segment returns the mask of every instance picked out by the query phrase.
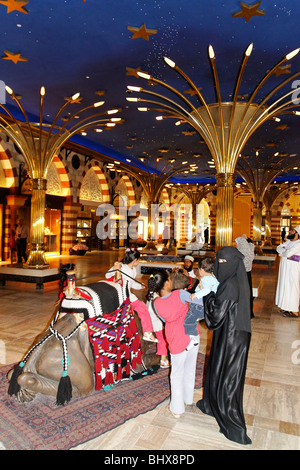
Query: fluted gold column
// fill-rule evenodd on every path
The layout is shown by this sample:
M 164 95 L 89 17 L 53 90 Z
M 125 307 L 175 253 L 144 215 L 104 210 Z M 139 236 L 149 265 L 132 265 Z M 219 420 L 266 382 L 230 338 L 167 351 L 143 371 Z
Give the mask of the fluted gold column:
M 254 242 L 260 242 L 261 240 L 262 217 L 262 203 L 259 201 L 254 201 L 253 212 L 253 238 Z
M 266 210 L 265 219 L 265 238 L 266 240 L 271 238 L 271 219 L 272 215 L 271 210 Z
M 235 183 L 235 173 L 216 173 L 217 187 L 217 198 L 216 196 L 217 204 L 216 231 L 216 251 L 224 246 L 232 246 L 232 234 L 233 212 L 234 189 Z
M 28 259 L 25 265 L 26 267 L 39 269 L 48 267 L 48 265 L 45 258 L 44 247 L 45 211 L 45 198 L 46 194 L 47 180 L 43 178 L 34 178 L 32 181 L 31 213 L 30 241 L 31 247 Z

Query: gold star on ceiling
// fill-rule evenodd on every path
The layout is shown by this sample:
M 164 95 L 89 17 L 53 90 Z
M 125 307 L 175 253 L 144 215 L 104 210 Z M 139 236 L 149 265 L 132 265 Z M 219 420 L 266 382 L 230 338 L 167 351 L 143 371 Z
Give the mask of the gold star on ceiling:
M 137 27 L 128 26 L 127 29 L 133 33 L 131 39 L 141 38 L 146 40 L 149 41 L 149 36 L 152 35 L 157 34 L 157 30 L 155 29 L 147 29 L 145 25 L 145 23 L 143 23 L 139 28 Z
M 183 92 L 186 94 L 190 94 L 188 95 L 193 96 L 197 94 L 196 90 L 195 90 L 191 88 L 188 89 Z M 203 87 L 201 87 L 197 88 L 198 91 L 201 92 L 202 88 Z
M 241 10 L 238 11 L 232 14 L 232 17 L 236 18 L 239 17 L 244 17 L 247 23 L 252 17 L 257 16 L 261 16 L 265 15 L 265 11 L 259 9 L 261 2 L 262 1 L 259 1 L 249 5 L 244 2 L 240 1 Z
M 78 96 L 78 97 L 74 99 L 71 97 L 65 97 L 64 100 L 69 102 L 76 103 L 81 103 L 82 101 L 82 97 Z
M 290 74 L 291 72 L 291 64 L 285 64 L 287 65 L 280 66 L 275 70 L 274 74 L 277 76 L 281 75 L 282 74 Z
M 193 135 L 197 133 L 194 131 L 184 131 L 181 133 L 187 136 Z
M 0 3 L 1 4 L 5 5 L 7 8 L 7 14 L 12 13 L 10 12 L 17 11 L 23 13 L 28 14 L 28 10 L 23 6 L 30 2 L 26 1 L 12 0 L 1 0 Z
M 20 61 L 28 61 L 28 59 L 24 57 L 22 57 L 20 52 L 18 52 L 14 53 L 6 50 L 4 50 L 5 55 L 2 56 L 2 59 L 9 60 L 10 60 L 16 64 Z
M 135 76 L 133 77 L 139 78 L 138 73 L 138 72 L 142 72 L 141 67 L 139 67 L 135 69 L 130 67 L 126 67 L 126 75 L 131 76 Z

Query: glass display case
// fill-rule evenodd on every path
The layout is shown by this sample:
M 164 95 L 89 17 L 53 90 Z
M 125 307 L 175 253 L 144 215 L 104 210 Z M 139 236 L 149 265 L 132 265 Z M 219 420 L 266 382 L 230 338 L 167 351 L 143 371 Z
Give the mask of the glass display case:
M 92 219 L 84 218 L 78 218 L 77 221 L 77 229 L 76 233 L 77 239 L 80 238 L 80 239 L 83 238 L 87 240 L 91 237 L 92 223 Z

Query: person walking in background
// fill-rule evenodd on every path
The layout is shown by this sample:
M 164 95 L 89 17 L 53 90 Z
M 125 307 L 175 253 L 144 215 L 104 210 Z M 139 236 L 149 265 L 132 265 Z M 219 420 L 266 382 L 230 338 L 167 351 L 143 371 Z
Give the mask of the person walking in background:
M 24 220 L 21 218 L 19 222 L 18 226 L 16 230 L 17 252 L 18 257 L 17 261 L 18 263 L 22 263 L 22 259 L 23 257 L 25 264 L 27 261 L 27 252 L 26 254 L 27 247 L 27 243 L 29 239 L 29 230 L 28 226 L 24 224 Z
M 251 318 L 254 318 L 253 305 L 253 294 L 252 277 L 251 273 L 252 269 L 252 265 L 254 257 L 254 245 L 249 237 L 247 239 L 247 235 L 243 234 L 242 236 L 235 239 L 236 246 L 239 251 L 244 255 L 244 263 L 247 274 L 249 284 L 250 292 L 250 314 Z
M 15 263 L 14 262 L 14 256 L 17 251 L 16 232 L 16 230 L 18 226 L 18 224 L 14 224 L 14 226 L 11 231 L 10 234 L 10 250 L 11 264 Z
M 279 266 L 278 278 L 275 299 L 275 303 L 281 310 L 281 314 L 286 317 L 299 317 L 300 289 L 300 226 L 296 226 L 295 228 L 291 228 L 287 237 L 287 241 L 278 246 L 276 249 L 281 258 Z

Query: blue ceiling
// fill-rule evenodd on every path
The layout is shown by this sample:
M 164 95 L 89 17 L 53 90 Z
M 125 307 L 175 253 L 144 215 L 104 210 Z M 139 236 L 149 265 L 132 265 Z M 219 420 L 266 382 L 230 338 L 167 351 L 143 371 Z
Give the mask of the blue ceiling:
M 138 113 L 136 104 L 126 101 L 126 85 L 145 86 L 145 81 L 130 74 L 130 69 L 146 71 L 183 92 L 188 90 L 188 84 L 164 63 L 163 56 L 170 57 L 201 89 L 207 103 L 216 101 L 207 49 L 210 44 L 214 47 L 223 101 L 230 101 L 244 51 L 251 42 L 255 45 L 246 69 L 239 93 L 249 95 L 265 74 L 288 53 L 300 46 L 300 0 L 260 0 L 262 2 L 229 0 L 143 0 L 33 0 L 25 1 L 1 0 L 0 5 L 0 58 L 0 79 L 22 97 L 22 105 L 33 117 L 39 115 L 39 92 L 42 85 L 46 88 L 44 119 L 51 121 L 66 98 L 80 91 L 83 102 L 76 109 L 104 99 L 103 110 L 120 107 L 123 123 L 100 134 L 90 131 L 86 137 L 76 136 L 75 141 L 119 160 L 131 159 L 136 162 L 140 156 L 148 158 L 150 164 L 158 156 L 198 164 L 197 175 L 178 176 L 174 181 L 209 181 L 213 177 L 207 163 L 210 158 L 208 150 L 199 135 L 186 135 L 182 133 L 189 126 L 176 128 L 172 120 L 156 121 L 154 112 Z M 274 121 L 268 122 L 252 136 L 244 150 L 244 154 L 255 155 L 255 148 L 260 148 L 262 162 L 275 152 L 299 155 L 299 116 L 284 115 L 279 125 Z M 300 53 L 290 62 L 291 66 L 279 76 L 273 75 L 265 86 L 263 94 L 300 70 Z M 233 17 L 244 4 L 257 7 L 258 15 L 247 20 L 242 16 Z M 147 39 L 133 37 L 134 33 L 129 28 L 139 28 L 144 24 L 150 30 L 156 30 Z M 20 57 L 26 59 L 15 62 L 6 59 L 6 52 L 20 53 Z M 11 98 L 7 96 L 7 104 L 13 112 L 17 112 Z M 300 179 L 299 171 L 288 172 L 291 179 Z M 164 92 L 157 85 L 155 92 Z M 286 91 L 291 89 L 290 83 Z

